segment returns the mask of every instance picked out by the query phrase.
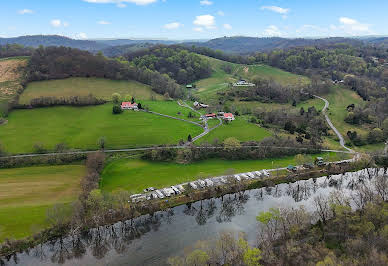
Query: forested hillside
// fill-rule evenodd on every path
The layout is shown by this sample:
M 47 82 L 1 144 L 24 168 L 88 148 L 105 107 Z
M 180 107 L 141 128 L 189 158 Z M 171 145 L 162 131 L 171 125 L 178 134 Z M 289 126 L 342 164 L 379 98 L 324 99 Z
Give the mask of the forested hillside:
M 127 62 L 112 59 L 108 59 L 101 55 L 94 55 L 88 52 L 70 48 L 62 47 L 53 47 L 43 48 L 41 47 L 35 51 L 30 60 L 28 67 L 30 81 L 36 81 L 54 79 L 61 79 L 71 77 L 92 77 L 105 78 L 117 80 L 135 80 L 150 85 L 154 91 L 160 94 L 167 94 L 172 97 L 182 97 L 184 92 L 180 86 L 173 80 L 166 75 L 162 75 L 158 72 L 143 68 L 139 68 L 134 65 Z
M 178 46 L 173 47 L 161 46 L 154 47 L 127 54 L 124 57 L 129 61 L 139 68 L 144 68 L 157 71 L 162 74 L 166 74 L 177 81 L 180 84 L 187 84 L 203 78 L 209 77 L 211 73 L 211 67 L 208 61 L 202 58 L 196 54 Z

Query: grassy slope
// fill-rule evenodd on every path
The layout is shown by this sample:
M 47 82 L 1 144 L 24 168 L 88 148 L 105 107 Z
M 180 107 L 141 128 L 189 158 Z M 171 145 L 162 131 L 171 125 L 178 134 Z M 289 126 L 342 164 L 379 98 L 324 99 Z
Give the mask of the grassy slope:
M 186 165 L 182 164 L 162 162 L 152 162 L 135 159 L 123 159 L 112 162 L 106 166 L 102 174 L 101 188 L 106 191 L 112 191 L 122 189 L 137 193 L 148 187 L 153 186 L 157 188 L 161 188 L 181 183 L 195 180 L 199 178 L 203 178 L 225 174 L 228 169 L 234 169 L 236 173 L 264 169 L 269 169 L 273 167 L 284 167 L 290 164 L 295 164 L 294 156 L 276 159 L 258 160 L 231 161 L 216 159 L 207 160 Z M 337 160 L 336 155 L 332 154 L 321 154 L 331 160 Z
M 87 149 L 97 149 L 97 141 L 101 136 L 106 136 L 106 148 L 118 148 L 155 145 L 158 144 L 172 144 L 177 143 L 181 139 L 186 139 L 189 133 L 193 136 L 200 134 L 202 130 L 200 127 L 184 122 L 158 116 L 141 112 L 127 111 L 120 115 L 112 115 L 112 104 L 87 107 L 62 107 L 44 108 L 29 110 L 17 110 L 12 112 L 9 116 L 9 122 L 0 128 L 0 139 L 6 150 L 11 153 L 21 153 L 32 152 L 34 144 L 41 142 L 47 148 L 51 149 L 57 144 L 63 142 L 72 148 Z
M 84 166 L 78 165 L 68 165 L 66 166 L 55 166 L 33 167 L 10 169 L 0 169 L 0 242 L 6 238 L 20 238 L 25 237 L 43 228 L 46 224 L 46 213 L 48 208 L 57 203 L 68 203 L 75 199 L 79 191 L 79 182 L 85 171 Z
M 307 78 L 283 71 L 279 69 L 264 65 L 249 65 L 251 66 L 235 64 L 212 58 L 203 56 L 205 58 L 209 61 L 213 69 L 213 73 L 211 77 L 196 82 L 197 90 L 194 94 L 204 100 L 208 100 L 214 97 L 217 92 L 228 88 L 228 83 L 234 82 L 239 78 L 251 79 L 256 76 L 266 79 L 272 79 L 282 84 L 286 85 L 291 83 L 296 85 L 300 82 L 308 82 Z M 222 69 L 223 65 L 229 65 L 233 71 L 229 74 Z
M 198 141 L 202 142 L 204 141 L 211 142 L 215 139 L 222 141 L 229 137 L 234 137 L 243 142 L 248 141 L 254 140 L 259 141 L 266 137 L 271 136 L 271 133 L 265 129 L 253 124 L 246 121 L 244 117 L 236 117 L 236 120 L 228 124 L 224 124 L 207 135 Z
M 101 98 L 106 100 L 110 100 L 113 93 L 119 93 L 124 97 L 127 95 L 133 96 L 137 99 L 148 100 L 152 98 L 161 99 L 162 97 L 151 90 L 150 86 L 134 81 L 121 81 L 98 78 L 67 78 L 69 79 L 42 81 L 30 83 L 22 94 L 19 101 L 22 104 L 28 104 L 31 99 L 43 96 L 67 97 L 72 96 L 85 96 L 91 93 L 98 98 Z
M 196 122 L 200 122 L 199 117 L 200 119 L 199 114 L 198 114 L 186 107 L 179 106 L 177 102 L 178 101 L 142 101 L 142 105 L 152 111 L 171 116 L 187 120 L 195 121 Z M 190 111 L 193 117 L 192 118 L 188 118 Z
M 27 63 L 27 57 L 15 57 L 13 58 L 6 58 L 0 59 L 0 118 L 5 114 L 8 107 L 8 102 L 16 97 L 21 89 L 22 91 L 22 86 L 20 85 L 21 73 L 18 68 L 25 66 Z

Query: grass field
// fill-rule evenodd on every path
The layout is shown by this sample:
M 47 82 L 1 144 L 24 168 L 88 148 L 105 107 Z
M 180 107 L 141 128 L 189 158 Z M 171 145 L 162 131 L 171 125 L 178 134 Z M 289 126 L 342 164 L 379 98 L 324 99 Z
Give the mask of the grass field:
M 265 65 L 240 65 L 204 56 L 210 63 L 213 70 L 211 77 L 197 81 L 196 84 L 198 90 L 193 93 L 204 101 L 208 101 L 213 99 L 218 91 L 228 89 L 228 83 L 232 83 L 236 81 L 240 78 L 248 79 L 249 80 L 256 76 L 266 79 L 272 79 L 280 83 L 285 85 L 303 83 L 309 82 L 308 78 L 290 73 L 282 70 Z M 231 73 L 226 73 L 222 67 L 227 64 L 231 69 Z
M 67 165 L 63 166 L 54 166 L 32 167 L 9 169 L 0 169 L 0 242 L 7 238 L 12 238 L 16 239 L 25 237 L 42 229 L 47 225 L 46 220 L 46 215 L 47 209 L 57 203 L 68 203 L 76 199 L 79 192 L 79 184 L 80 178 L 85 174 L 85 167 L 80 165 Z
M 199 118 L 200 118 L 199 114 L 198 114 L 186 107 L 179 106 L 177 102 L 178 101 L 142 101 L 142 105 L 152 111 L 171 116 L 187 120 L 195 121 L 196 122 L 200 122 Z M 191 113 L 193 117 L 189 118 L 188 116 L 190 112 Z M 190 104 L 192 103 L 187 103 Z
M 72 96 L 84 96 L 92 94 L 98 98 L 101 98 L 107 100 L 111 100 L 112 94 L 117 92 L 123 97 L 129 95 L 142 100 L 149 100 L 153 98 L 157 100 L 162 99 L 161 95 L 157 94 L 151 90 L 150 86 L 134 81 L 122 81 L 97 78 L 67 78 L 69 79 L 42 81 L 29 83 L 27 87 L 20 97 L 19 103 L 24 104 L 28 104 L 31 99 L 43 96 L 67 97 Z
M 215 139 L 222 141 L 229 137 L 233 137 L 237 138 L 240 142 L 249 141 L 259 141 L 267 137 L 271 136 L 271 133 L 265 129 L 251 123 L 248 123 L 245 119 L 245 117 L 236 117 L 236 120 L 228 124 L 224 124 L 213 131 L 212 131 L 207 135 L 199 140 L 197 141 L 202 142 L 206 141 L 210 143 Z
M 101 188 L 106 191 L 114 191 L 120 189 L 131 191 L 133 193 L 139 193 L 144 189 L 151 186 L 157 188 L 161 188 L 202 178 L 212 177 L 225 174 L 228 170 L 233 169 L 236 173 L 256 170 L 267 169 L 278 167 L 285 167 L 291 164 L 296 164 L 294 157 L 286 157 L 277 159 L 257 160 L 231 161 L 217 159 L 213 159 L 194 163 L 186 165 L 182 164 L 163 162 L 152 162 L 136 159 L 122 159 L 114 161 L 106 166 L 102 174 Z M 326 154 L 320 154 L 325 157 L 329 160 L 337 160 L 336 154 L 328 153 Z
M 189 123 L 142 112 L 126 111 L 119 115 L 112 115 L 112 104 L 104 104 L 106 105 L 83 107 L 61 107 L 43 108 L 28 110 L 16 110 L 10 113 L 7 124 L 0 127 L 0 139 L 3 146 L 8 153 L 29 153 L 34 151 L 33 146 L 37 143 L 41 143 L 46 149 L 52 149 L 57 143 L 66 143 L 70 148 L 85 149 L 97 149 L 97 140 L 101 137 L 106 137 L 106 148 L 121 148 L 141 146 L 148 146 L 162 144 L 176 144 L 181 139 L 186 140 L 188 135 L 196 136 L 202 132 L 202 128 Z

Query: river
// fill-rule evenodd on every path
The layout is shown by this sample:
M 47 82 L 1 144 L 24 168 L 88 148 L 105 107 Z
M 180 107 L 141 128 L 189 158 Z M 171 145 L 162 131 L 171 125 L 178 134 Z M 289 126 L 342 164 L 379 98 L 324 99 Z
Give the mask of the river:
M 157 212 L 153 215 L 146 215 L 131 221 L 121 222 L 114 225 L 91 230 L 90 232 L 75 239 L 69 238 L 55 241 L 38 246 L 28 252 L 17 254 L 5 261 L 5 265 L 51 265 L 55 264 L 70 265 L 165 265 L 168 257 L 182 254 L 185 248 L 193 245 L 199 240 L 215 239 L 221 231 L 246 231 L 249 243 L 255 243 L 257 230 L 259 225 L 256 221 L 256 217 L 260 211 L 266 211 L 270 208 L 295 207 L 302 205 L 311 212 L 314 206 L 313 200 L 318 194 L 327 195 L 336 190 L 341 190 L 347 194 L 351 193 L 353 185 L 359 182 L 369 182 L 378 171 L 374 169 L 368 172 L 364 170 L 358 172 L 313 179 L 287 184 L 281 184 L 274 187 L 256 189 L 239 193 L 227 195 L 221 198 L 212 199 L 176 207 L 166 211 Z

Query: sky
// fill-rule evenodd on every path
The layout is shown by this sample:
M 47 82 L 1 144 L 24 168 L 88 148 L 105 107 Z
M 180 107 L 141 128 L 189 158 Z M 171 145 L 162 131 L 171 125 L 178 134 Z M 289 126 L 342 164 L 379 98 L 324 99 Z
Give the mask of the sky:
M 198 39 L 209 39 L 226 36 L 237 36 L 270 37 L 276 36 L 293 38 L 298 37 L 357 36 L 376 35 L 388 35 L 388 20 L 386 14 L 388 7 L 388 0 L 233 0 L 0 0 L 0 37 L 12 37 L 25 35 L 48 34 L 56 34 L 78 39 L 126 38 L 151 39 L 189 40 Z

